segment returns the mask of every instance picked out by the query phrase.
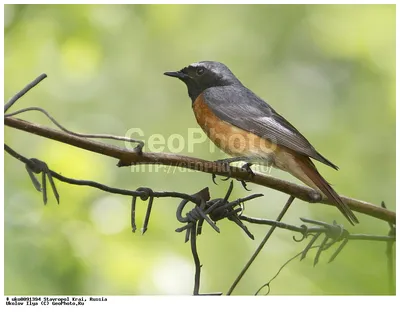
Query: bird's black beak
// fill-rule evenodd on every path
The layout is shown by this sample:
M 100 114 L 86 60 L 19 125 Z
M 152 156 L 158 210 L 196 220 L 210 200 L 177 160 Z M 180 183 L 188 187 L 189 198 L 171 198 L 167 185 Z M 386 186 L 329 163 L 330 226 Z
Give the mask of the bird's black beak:
M 164 75 L 172 77 L 178 78 L 182 80 L 188 77 L 189 76 L 181 71 L 176 71 L 174 72 L 165 72 Z

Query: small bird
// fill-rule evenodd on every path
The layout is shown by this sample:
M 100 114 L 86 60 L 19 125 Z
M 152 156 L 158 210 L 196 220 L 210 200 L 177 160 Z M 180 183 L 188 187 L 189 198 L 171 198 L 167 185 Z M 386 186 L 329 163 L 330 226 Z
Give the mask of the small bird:
M 248 170 L 253 163 L 269 165 L 288 172 L 312 188 L 325 194 L 338 208 L 351 224 L 358 223 L 358 219 L 325 179 L 320 174 L 310 158 L 317 160 L 337 170 L 337 166 L 321 155 L 297 129 L 267 103 L 243 85 L 227 66 L 219 62 L 211 61 L 201 61 L 190 65 L 178 71 L 164 73 L 165 75 L 178 78 L 186 84 L 194 113 L 198 123 L 210 140 L 226 153 L 237 157 L 226 160 L 230 162 L 240 160 L 248 162 Z

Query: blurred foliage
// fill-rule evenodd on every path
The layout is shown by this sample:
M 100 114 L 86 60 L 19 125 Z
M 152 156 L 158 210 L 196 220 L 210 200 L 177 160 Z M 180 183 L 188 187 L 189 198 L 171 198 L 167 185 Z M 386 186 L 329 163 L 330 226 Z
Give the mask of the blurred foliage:
M 165 136 L 180 134 L 186 138 L 189 128 L 197 127 L 185 86 L 161 74 L 168 70 L 176 70 L 198 60 L 216 60 L 227 64 L 242 81 L 303 132 L 320 152 L 340 167 L 338 172 L 318 164 L 322 173 L 342 194 L 378 204 L 384 199 L 390 210 L 395 208 L 395 5 L 40 5 L 5 5 L 5 101 L 43 71 L 50 77 L 19 101 L 12 109 L 38 105 L 48 111 L 65 126 L 74 131 L 123 135 L 133 128 L 141 128 L 145 139 L 156 132 Z M 143 236 L 131 233 L 129 215 L 130 199 L 103 193 L 97 190 L 57 183 L 61 197 L 60 206 L 51 198 L 48 206 L 43 206 L 40 194 L 34 190 L 22 164 L 5 153 L 5 293 L 23 295 L 112 294 L 188 294 L 192 292 L 194 269 L 189 245 L 183 243 L 184 236 L 174 231 L 179 225 L 174 217 L 178 199 L 156 199 L 148 232 Z M 213 185 L 209 175 L 178 170 L 174 173 L 147 169 L 134 172 L 129 168 L 117 168 L 115 160 L 5 127 L 5 142 L 24 155 L 46 161 L 50 168 L 69 177 L 93 180 L 116 187 L 135 189 L 140 186 L 149 186 L 156 190 L 176 190 L 193 194 L 208 185 L 213 197 L 221 197 L 229 186 L 228 181 Z M 271 294 L 389 294 L 384 243 L 350 242 L 337 259 L 328 266 L 326 254 L 315 268 L 311 258 L 292 262 L 271 285 Z M 267 231 L 263 226 L 249 226 L 257 240 L 251 242 L 240 229 L 226 221 L 220 223 L 220 236 L 206 225 L 198 241 L 199 254 L 203 265 L 201 292 L 226 291 Z M 251 294 L 272 277 L 284 262 L 302 249 L 306 243 L 295 243 L 290 232 L 279 230 L 272 238 L 237 288 L 235 294 Z M 262 192 L 266 196 L 247 204 L 245 214 L 274 219 L 287 199 L 286 195 L 251 184 L 252 192 Z M 330 221 L 335 219 L 350 227 L 335 208 L 295 201 L 284 221 L 300 225 L 300 216 Z M 358 233 L 387 234 L 387 223 L 360 215 L 361 225 L 349 230 Z M 194 155 L 208 159 L 224 158 L 221 152 L 210 153 L 210 142 L 195 145 Z M 23 118 L 49 126 L 49 122 L 37 113 L 29 112 Z M 142 222 L 147 203 L 139 202 L 137 222 Z M 233 198 L 249 194 L 236 183 Z M 288 174 L 274 170 L 271 175 L 294 181 Z M 181 154 L 190 154 L 186 148 Z

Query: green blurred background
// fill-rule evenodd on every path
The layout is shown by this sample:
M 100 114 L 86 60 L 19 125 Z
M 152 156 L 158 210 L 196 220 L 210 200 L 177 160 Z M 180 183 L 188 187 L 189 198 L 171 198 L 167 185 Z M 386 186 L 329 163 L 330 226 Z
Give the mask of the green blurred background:
M 227 64 L 243 83 L 268 102 L 300 130 L 321 153 L 340 167 L 338 172 L 322 165 L 317 166 L 339 193 L 378 204 L 384 199 L 390 210 L 395 208 L 395 5 L 44 5 L 5 5 L 5 101 L 43 71 L 50 76 L 17 103 L 12 110 L 33 106 L 43 107 L 65 126 L 74 131 L 123 135 L 131 128 L 142 128 L 145 139 L 154 134 L 187 136 L 188 128 L 197 127 L 185 86 L 181 82 L 162 76 L 163 71 L 176 70 L 198 60 L 215 60 Z M 108 194 L 91 188 L 73 186 L 56 182 L 62 199 L 58 206 L 52 196 L 44 207 L 40 195 L 33 187 L 23 165 L 5 153 L 5 293 L 18 295 L 117 294 L 191 294 L 193 286 L 194 267 L 189 244 L 184 244 L 184 234 L 173 231 L 180 225 L 175 218 L 176 199 L 156 199 L 148 232 L 144 235 L 130 233 L 130 198 Z M 130 189 L 145 186 L 158 190 L 174 190 L 192 194 L 209 185 L 212 197 L 222 197 L 230 183 L 220 181 L 217 186 L 212 184 L 210 176 L 202 173 L 133 171 L 129 168 L 117 168 L 115 160 L 6 127 L 5 142 L 24 156 L 42 159 L 54 170 L 69 177 L 94 180 L 112 186 Z M 331 251 L 324 254 L 318 265 L 313 268 L 311 253 L 307 260 L 290 263 L 271 285 L 271 294 L 389 294 L 385 244 L 373 242 L 350 242 L 334 262 L 327 264 Z M 206 225 L 197 243 L 202 265 L 201 292 L 226 292 L 267 231 L 267 227 L 249 225 L 256 241 L 249 240 L 241 230 L 227 221 L 217 223 L 221 230 L 219 235 Z M 294 243 L 291 232 L 277 230 L 237 288 L 234 294 L 252 294 L 273 276 L 284 262 L 304 248 L 307 242 Z M 261 192 L 266 195 L 246 205 L 246 215 L 274 219 L 287 199 L 285 194 L 250 184 L 252 193 Z M 296 201 L 283 220 L 300 226 L 299 216 L 331 222 L 335 219 L 350 228 L 336 208 Z M 384 222 L 359 214 L 361 224 L 350 231 L 357 233 L 386 234 L 389 226 Z M 181 153 L 212 160 L 226 157 L 222 152 L 210 153 L 208 140 L 190 153 L 186 149 Z M 49 120 L 31 111 L 22 118 L 49 126 Z M 138 227 L 142 224 L 146 203 L 139 201 L 137 217 Z M 232 199 L 250 194 L 236 182 Z M 289 174 L 272 169 L 272 176 L 295 181 Z

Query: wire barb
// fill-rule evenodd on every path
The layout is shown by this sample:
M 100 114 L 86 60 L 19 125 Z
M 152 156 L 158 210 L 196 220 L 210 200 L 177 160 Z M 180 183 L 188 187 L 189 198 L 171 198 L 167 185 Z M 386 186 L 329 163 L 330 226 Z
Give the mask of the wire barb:
M 56 199 L 58 204 L 60 203 L 60 198 L 52 176 L 52 172 L 48 168 L 47 164 L 35 158 L 31 158 L 28 163 L 26 163 L 25 167 L 33 184 L 36 189 L 43 194 L 43 201 L 46 206 L 47 202 L 47 185 L 46 181 L 48 179 L 54 195 Z M 38 181 L 34 174 L 39 174 L 42 173 L 42 184 Z
M 154 194 L 151 188 L 140 187 L 135 191 L 140 192 L 139 198 L 140 197 L 142 201 L 144 201 L 148 200 L 148 204 L 144 221 L 143 226 L 141 231 L 142 235 L 147 231 L 150 217 L 152 206 L 153 204 Z
M 132 196 L 131 207 L 131 224 L 132 232 L 135 233 L 137 228 L 136 223 L 136 215 L 135 217 L 136 211 L 136 202 L 137 196 Z
M 252 240 L 254 237 L 239 218 L 239 214 L 243 211 L 243 207 L 235 208 L 245 202 L 264 195 L 260 194 L 255 194 L 229 202 L 229 198 L 233 189 L 233 182 L 232 180 L 224 198 L 210 199 L 208 187 L 191 196 L 197 199 L 197 200 L 193 209 L 183 215 L 183 210 L 189 201 L 185 199 L 178 205 L 176 213 L 177 220 L 181 223 L 185 223 L 185 225 L 176 229 L 176 232 L 181 232 L 186 231 L 185 236 L 185 242 L 191 241 L 191 248 L 195 266 L 194 295 L 199 295 L 200 283 L 200 275 L 201 267 L 196 245 L 196 237 L 201 234 L 204 221 L 206 221 L 216 232 L 221 233 L 215 222 L 226 218 L 231 221 L 235 222 Z
M 314 228 L 309 228 L 305 225 L 303 225 L 304 232 L 303 234 L 303 238 L 313 234 L 313 237 L 302 252 L 300 260 L 303 260 L 306 256 L 309 250 L 314 247 L 315 242 L 324 234 L 325 236 L 320 244 L 314 259 L 314 266 L 318 263 L 322 252 L 328 249 L 332 246 L 338 242 L 343 240 L 342 244 L 339 247 L 330 258 L 328 261 L 328 263 L 332 262 L 342 250 L 348 242 L 350 236 L 349 232 L 345 230 L 343 226 L 338 224 L 334 221 L 332 225 L 325 222 L 307 219 L 305 218 L 300 218 L 303 222 L 319 226 L 320 227 Z

